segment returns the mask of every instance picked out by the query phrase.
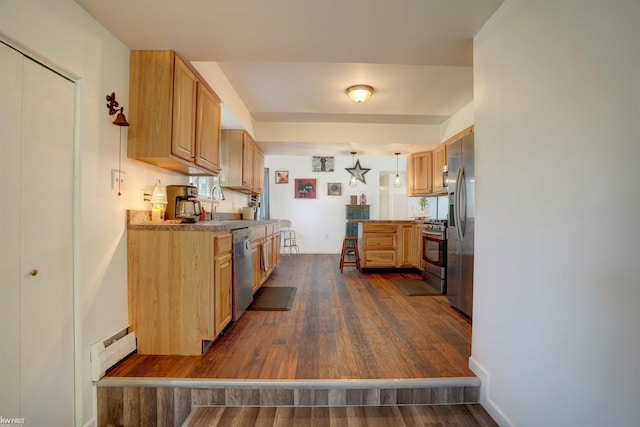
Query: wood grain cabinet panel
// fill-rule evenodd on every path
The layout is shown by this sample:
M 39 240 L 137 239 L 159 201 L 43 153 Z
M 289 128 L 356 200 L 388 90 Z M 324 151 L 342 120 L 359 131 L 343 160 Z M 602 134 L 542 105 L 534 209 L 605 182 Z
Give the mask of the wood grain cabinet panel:
M 215 304 L 215 333 L 217 337 L 232 320 L 232 254 L 229 252 L 216 257 L 214 261 Z
M 223 186 L 240 192 L 252 194 L 261 194 L 264 190 L 264 154 L 256 144 L 249 134 L 243 130 L 221 130 L 221 159 L 222 169 L 225 176 L 225 181 Z
M 446 144 L 442 144 L 432 151 L 411 154 L 408 158 L 407 163 L 407 174 L 408 196 L 422 196 L 442 194 L 445 190 L 442 173 L 442 169 L 447 163 L 447 148 Z
M 195 145 L 196 95 L 197 79 L 193 72 L 176 56 L 174 56 L 174 75 L 172 116 L 173 123 L 171 143 L 171 153 L 191 163 L 194 159 Z
M 362 268 L 409 268 L 413 267 L 419 269 L 421 262 L 421 247 L 422 241 L 421 224 L 404 221 L 388 221 L 390 222 L 359 223 L 360 236 L 358 242 Z
M 197 90 L 195 147 L 195 156 L 194 160 L 196 165 L 211 171 L 219 172 L 220 166 L 221 109 L 219 100 L 204 84 L 198 83 Z
M 157 230 L 128 230 L 128 287 L 129 321 L 138 341 L 138 354 L 180 355 L 201 355 L 204 347 L 202 343 L 214 340 L 226 325 L 231 311 L 231 233 Z
M 129 123 L 128 138 L 128 157 L 179 173 L 189 175 L 216 175 L 219 171 L 219 146 L 220 110 L 219 100 L 212 90 L 199 78 L 197 74 L 172 51 L 141 51 L 135 50 L 130 53 Z
M 432 162 L 433 155 L 431 151 L 427 152 L 417 153 L 412 154 L 408 157 L 407 168 L 408 196 L 420 196 L 427 195 L 432 193 L 433 185 Z
M 360 223 L 361 231 L 359 241 L 359 247 L 362 268 L 389 267 L 396 267 L 398 256 L 398 242 L 397 225 L 393 223 Z
M 432 192 L 436 194 L 443 193 L 445 190 L 443 179 L 442 169 L 447 163 L 447 144 L 440 144 L 433 152 L 433 166 L 432 170 L 433 176 L 433 187 Z

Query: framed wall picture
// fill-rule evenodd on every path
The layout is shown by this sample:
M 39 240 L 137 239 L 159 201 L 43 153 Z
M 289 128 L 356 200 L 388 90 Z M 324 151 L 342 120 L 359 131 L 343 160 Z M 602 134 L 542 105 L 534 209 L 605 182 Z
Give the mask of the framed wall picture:
M 330 196 L 341 196 L 342 194 L 342 183 L 328 183 L 327 186 L 327 194 Z
M 276 170 L 275 175 L 275 183 L 278 184 L 288 184 L 289 180 L 289 176 L 288 178 L 289 172 L 286 170 Z
M 326 156 L 312 156 L 312 172 L 334 172 L 334 157 Z
M 303 178 L 301 179 L 295 179 L 295 183 L 294 192 L 295 198 L 315 199 L 316 197 L 317 186 L 316 185 L 316 179 L 309 179 Z

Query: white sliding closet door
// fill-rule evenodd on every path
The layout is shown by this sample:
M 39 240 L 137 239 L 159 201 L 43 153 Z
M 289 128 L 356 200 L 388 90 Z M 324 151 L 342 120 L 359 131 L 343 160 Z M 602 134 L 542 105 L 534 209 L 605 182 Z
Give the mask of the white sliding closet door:
M 74 84 L 48 69 L 0 43 L 0 93 L 11 95 L 0 99 L 2 117 L 6 111 L 11 116 L 0 118 L 2 132 L 0 165 L 2 170 L 2 181 L 10 190 L 3 196 L 0 219 L 2 244 L 0 264 L 0 330 L 3 348 L 0 363 L 0 416 L 7 418 L 24 418 L 24 425 L 74 426 L 73 238 L 73 168 Z M 5 69 L 14 74 L 5 79 Z

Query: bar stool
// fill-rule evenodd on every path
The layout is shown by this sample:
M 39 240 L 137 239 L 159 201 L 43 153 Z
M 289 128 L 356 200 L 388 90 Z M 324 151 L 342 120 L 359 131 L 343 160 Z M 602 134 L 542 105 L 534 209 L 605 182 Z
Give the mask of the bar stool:
M 359 257 L 357 237 L 345 237 L 343 241 L 342 248 L 340 263 L 340 271 L 343 272 L 343 266 L 356 266 L 359 272 L 361 270 Z M 348 252 L 353 252 L 354 260 L 347 260 Z M 351 247 L 350 243 L 354 243 Z
M 296 239 L 296 234 L 295 230 L 291 229 L 291 220 L 281 220 L 280 223 L 281 228 L 280 232 L 281 236 L 281 249 L 284 254 L 290 255 L 294 252 L 299 255 L 300 251 Z

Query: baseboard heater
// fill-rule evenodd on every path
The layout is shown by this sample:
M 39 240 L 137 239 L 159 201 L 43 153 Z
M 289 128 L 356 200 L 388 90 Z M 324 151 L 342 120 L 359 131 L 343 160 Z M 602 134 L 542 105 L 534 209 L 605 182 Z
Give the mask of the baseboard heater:
M 105 375 L 106 371 L 128 355 L 136 351 L 137 347 L 135 332 L 128 333 L 128 327 L 109 337 L 101 340 L 95 343 L 91 346 L 91 375 L 92 381 L 97 381 Z

